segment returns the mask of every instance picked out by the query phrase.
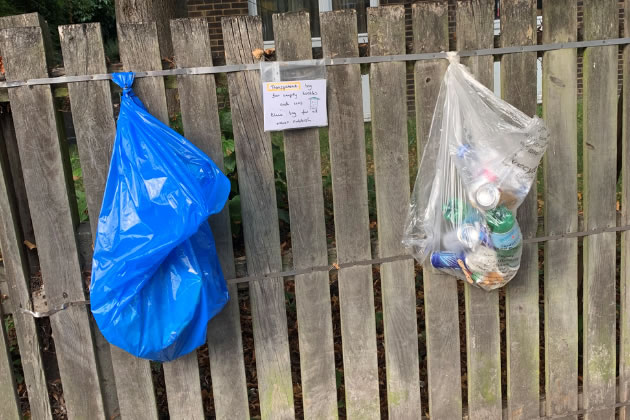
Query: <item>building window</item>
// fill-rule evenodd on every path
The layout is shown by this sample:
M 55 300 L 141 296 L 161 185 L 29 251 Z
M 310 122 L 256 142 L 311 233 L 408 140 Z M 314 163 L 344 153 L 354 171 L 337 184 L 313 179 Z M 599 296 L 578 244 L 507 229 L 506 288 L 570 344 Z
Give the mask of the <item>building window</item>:
M 319 12 L 344 9 L 357 9 L 358 31 L 361 35 L 367 33 L 367 7 L 375 7 L 379 5 L 379 0 L 248 0 L 249 4 L 249 11 L 251 15 L 257 15 L 261 17 L 263 25 L 263 37 L 264 41 L 271 41 L 274 39 L 273 34 L 273 29 L 272 14 L 277 13 L 304 11 L 309 12 L 310 16 L 311 31 L 312 37 L 316 39 L 320 37 Z
M 313 37 L 320 37 L 319 18 L 319 5 L 318 0 L 250 0 L 256 2 L 256 14 L 261 17 L 263 25 L 263 40 L 268 41 L 273 40 L 273 29 L 272 14 L 279 13 L 301 11 L 307 11 L 310 15 L 310 19 L 311 33 Z
M 367 8 L 370 7 L 370 0 L 332 0 L 332 10 L 347 9 L 356 9 L 357 13 L 358 25 L 358 33 L 367 33 Z

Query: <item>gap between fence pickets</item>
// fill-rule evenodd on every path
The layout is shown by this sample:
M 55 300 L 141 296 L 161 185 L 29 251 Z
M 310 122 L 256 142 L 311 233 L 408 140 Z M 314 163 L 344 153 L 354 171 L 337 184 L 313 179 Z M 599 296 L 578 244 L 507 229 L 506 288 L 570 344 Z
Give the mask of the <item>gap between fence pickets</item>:
M 492 55 L 496 56 L 528 52 L 543 52 L 556 50 L 621 45 L 630 44 L 630 37 L 622 38 L 547 44 L 480 49 L 456 52 L 461 57 L 476 57 Z M 447 52 L 438 52 L 434 53 L 407 54 L 397 55 L 338 58 L 329 58 L 318 60 L 310 60 L 288 61 L 282 63 L 306 65 L 322 62 L 327 66 L 355 64 L 364 64 L 403 61 L 417 61 L 447 58 Z M 135 78 L 210 74 L 229 73 L 243 71 L 255 71 L 260 69 L 260 64 L 243 64 L 239 65 L 229 65 L 206 67 L 197 67 L 135 72 Z M 63 76 L 48 78 L 38 78 L 22 81 L 0 82 L 0 89 L 24 86 L 63 84 L 71 82 L 80 82 L 102 80 L 111 80 L 112 73 L 75 76 Z

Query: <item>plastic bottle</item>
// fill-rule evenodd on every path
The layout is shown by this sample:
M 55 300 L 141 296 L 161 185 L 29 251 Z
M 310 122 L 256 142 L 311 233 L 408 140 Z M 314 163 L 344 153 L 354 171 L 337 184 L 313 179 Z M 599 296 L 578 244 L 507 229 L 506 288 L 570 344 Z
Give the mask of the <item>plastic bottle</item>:
M 492 243 L 497 252 L 498 261 L 502 271 L 509 271 L 513 269 L 518 268 L 520 259 L 522 243 L 522 234 L 514 216 L 513 212 L 504 206 L 500 206 L 495 209 L 487 212 L 486 217 Z

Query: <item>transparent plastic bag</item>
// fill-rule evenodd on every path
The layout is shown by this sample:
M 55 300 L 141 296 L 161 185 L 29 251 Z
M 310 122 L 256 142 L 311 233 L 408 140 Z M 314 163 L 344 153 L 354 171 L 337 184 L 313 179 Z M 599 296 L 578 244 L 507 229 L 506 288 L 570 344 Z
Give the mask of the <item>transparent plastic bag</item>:
M 548 144 L 548 135 L 542 119 L 530 117 L 499 98 L 475 79 L 453 54 L 449 54 L 450 63 L 441 86 L 428 139 L 417 175 L 402 243 L 410 249 L 417 260 L 488 290 L 501 287 L 514 277 L 519 268 L 522 250 L 522 236 L 516 217 L 516 210 L 527 195 L 536 177 L 537 168 Z

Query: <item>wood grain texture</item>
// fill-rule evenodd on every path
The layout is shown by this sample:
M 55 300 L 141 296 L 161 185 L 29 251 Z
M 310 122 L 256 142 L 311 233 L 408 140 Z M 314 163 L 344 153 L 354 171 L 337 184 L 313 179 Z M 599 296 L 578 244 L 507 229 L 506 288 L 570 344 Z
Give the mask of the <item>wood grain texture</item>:
M 389 257 L 405 253 L 402 239 L 410 198 L 406 92 L 406 66 L 404 62 L 371 64 L 370 69 L 370 82 L 371 110 L 379 249 L 379 257 Z M 416 316 L 416 300 L 414 262 L 409 260 L 381 264 L 381 285 L 383 309 L 384 339 L 387 380 L 388 412 L 389 417 L 399 419 L 414 419 L 421 413 L 418 347 L 418 328 Z M 370 55 L 375 56 L 405 54 L 405 8 L 401 5 L 368 9 L 367 21 Z
M 172 0 L 115 0 L 116 20 L 117 24 L 138 23 L 146 23 L 155 22 L 159 44 L 160 58 L 165 57 L 171 57 L 173 54 L 173 48 L 170 29 L 169 20 L 175 17 L 175 5 L 176 1 Z M 119 37 L 121 36 L 120 30 L 118 31 Z
M 467 339 L 468 410 L 470 418 L 489 419 L 501 419 L 502 415 L 499 308 L 499 295 L 497 290 L 491 292 L 466 284 L 465 295 Z M 485 0 L 459 0 L 457 4 L 456 18 L 457 38 L 457 50 L 464 50 L 493 47 L 493 1 Z M 462 63 L 470 66 L 473 75 L 482 83 L 492 90 L 493 84 L 493 57 L 489 56 L 462 59 Z
M 53 49 L 51 36 L 48 24 L 42 15 L 36 12 L 17 15 L 6 16 L 0 17 L 0 29 L 7 29 L 17 27 L 38 27 L 42 28 L 42 34 L 44 42 L 47 65 L 51 67 L 53 62 L 52 58 L 54 53 Z M 0 49 L 0 55 L 2 55 L 2 51 Z
M 162 67 L 155 23 L 119 23 L 118 30 L 120 57 L 125 71 L 136 71 L 161 70 Z M 148 111 L 162 122 L 168 125 L 168 112 L 166 102 L 164 79 L 160 77 L 149 77 L 135 80 L 133 90 L 146 106 Z
M 462 392 L 459 328 L 459 308 L 456 278 L 438 272 L 430 267 L 424 267 L 423 272 L 425 307 L 429 408 L 429 415 L 435 419 L 453 419 L 462 417 Z M 449 63 L 445 60 L 418 61 L 414 67 L 416 112 L 416 125 L 418 152 L 418 162 L 420 162 L 425 144 L 429 136 L 433 115 L 442 80 Z M 415 3 L 412 7 L 412 21 L 414 38 L 413 51 L 417 53 L 444 51 L 448 51 L 448 5 L 446 1 Z
M 583 60 L 583 83 L 584 141 L 583 148 L 584 170 L 584 212 L 585 230 L 616 225 L 616 158 L 617 136 L 617 85 L 618 47 L 586 48 Z M 590 236 L 584 239 L 583 326 L 583 400 L 584 408 L 593 409 L 613 406 L 616 400 L 616 320 L 615 271 L 616 236 L 613 232 Z M 618 29 L 618 3 L 613 0 L 585 0 L 584 5 L 584 40 L 616 38 Z M 614 409 L 608 408 L 585 415 L 586 420 L 614 418 Z
M 334 419 L 338 417 L 337 400 L 329 278 L 326 272 L 295 276 L 295 288 L 299 334 L 300 361 L 305 419 Z M 292 239 L 292 247 L 294 268 L 298 269 L 327 264 L 327 246 L 325 226 L 319 131 L 314 129 L 284 131 L 284 145 Z M 305 12 L 274 14 L 273 19 L 277 58 L 286 61 L 311 59 L 312 55 L 309 14 Z
M 457 0 L 456 7 L 456 32 L 457 34 L 456 45 L 457 50 L 473 50 L 481 48 L 492 48 L 494 44 L 494 1 L 490 0 Z M 492 90 L 494 82 L 493 75 L 493 56 L 483 56 L 479 57 L 469 57 L 461 59 L 462 64 L 466 65 L 480 82 Z
M 99 214 L 107 177 L 112 147 L 115 135 L 115 126 L 109 81 L 68 83 L 69 96 L 71 103 L 72 115 L 82 171 L 92 235 L 95 237 Z M 63 54 L 65 72 L 67 76 L 107 73 L 100 24 L 59 26 L 60 42 Z M 108 417 L 112 416 L 119 407 L 110 347 L 91 317 L 92 328 L 94 332 L 105 404 Z M 129 385 L 121 384 L 124 393 L 124 387 Z
M 29 273 L 39 267 L 37 252 L 26 249 L 23 244 L 24 238 L 36 244 L 33 230 L 19 154 L 16 136 L 11 113 L 1 113 L 0 118 L 1 133 L 0 160 L 0 219 L 2 224 L 0 228 L 0 244 L 2 248 L 3 262 L 13 309 L 20 308 L 32 309 L 29 286 Z M 40 344 L 35 319 L 18 311 L 14 311 L 13 316 L 19 348 L 21 349 L 21 362 L 28 394 L 32 419 L 52 419 Z M 22 26 L 40 26 L 42 19 L 37 13 L 0 18 L 0 29 Z
M 24 181 L 15 132 L 12 113 L 8 112 L 4 112 L 0 114 L 0 128 L 8 156 L 8 163 L 11 174 L 13 189 L 15 195 L 20 228 L 23 239 L 36 244 Z M 31 272 L 37 272 L 39 269 L 39 261 L 36 249 L 31 250 L 26 247 L 26 254 L 28 261 L 28 267 Z
M 167 397 L 168 399 L 169 414 L 171 419 L 184 420 L 202 420 L 205 418 L 200 385 L 199 366 L 197 356 L 197 352 L 194 351 L 174 361 L 163 364 Z M 217 392 L 223 392 L 223 391 L 217 388 Z
M 10 354 L 7 336 L 7 332 L 5 328 L 5 322 L 4 313 L 0 307 L 0 408 L 0 420 L 14 420 L 21 419 L 22 415 L 18 400 L 16 389 L 16 384 L 13 371 L 13 361 Z
M 146 360 L 135 357 L 115 346 L 110 346 L 113 369 L 116 380 L 116 387 L 120 412 L 122 418 L 128 418 L 157 419 L 158 417 L 155 395 L 153 388 L 152 375 L 150 363 Z
M 73 193 L 69 191 L 70 167 L 65 142 L 60 142 L 51 88 L 47 86 L 14 88 L 9 92 L 25 183 L 33 221 L 45 290 L 51 307 L 60 306 L 63 302 L 81 300 L 86 298 L 75 236 L 76 210 Z M 104 407 L 93 341 L 87 308 L 83 306 L 73 306 L 50 317 L 68 414 L 71 418 L 105 418 Z M 48 76 L 41 29 L 34 27 L 9 29 L 0 31 L 0 45 L 5 63 L 7 80 L 19 80 Z
M 164 365 L 165 382 L 167 390 L 169 413 L 172 418 L 182 419 L 203 417 L 203 408 L 197 358 L 194 352 L 195 357 L 185 357 Z M 156 27 L 155 23 L 140 23 L 136 24 L 119 24 L 120 50 L 123 67 L 128 71 L 139 71 L 156 70 L 161 68 L 161 64 Z M 168 112 L 163 78 L 146 78 L 138 80 L 134 83 L 134 91 L 152 115 L 156 116 L 162 122 L 168 126 Z
M 234 135 L 245 245 L 249 275 L 280 271 L 282 264 L 280 250 L 279 229 L 270 134 L 263 132 L 261 82 L 259 73 L 245 71 L 228 74 L 228 80 Z M 294 419 L 293 396 L 283 278 L 249 282 L 249 288 L 252 311 L 257 374 L 262 419 Z M 223 18 L 222 25 L 227 64 L 248 64 L 257 62 L 251 51 L 263 47 L 261 19 L 257 17 Z
M 418 162 L 420 162 L 430 130 L 435 106 L 445 72 L 448 66 L 448 60 L 421 60 L 416 62 L 414 66 L 414 83 L 416 102 L 416 134 Z M 426 53 L 448 51 L 449 47 L 448 20 L 448 1 L 415 2 L 412 6 L 413 53 Z
M 361 78 L 359 65 L 344 65 L 327 68 L 328 78 L 327 87 L 334 218 L 338 262 L 343 263 L 371 258 L 367 188 L 366 157 L 361 95 Z M 343 349 L 343 361 L 347 416 L 351 419 L 372 419 L 380 417 L 377 361 L 374 300 L 371 266 L 340 269 L 338 278 Z M 320 20 L 324 57 L 358 57 L 356 12 L 351 10 L 320 13 Z
M 17 27 L 39 27 L 44 20 L 42 16 L 38 12 L 29 13 L 16 15 L 6 16 L 0 18 L 0 29 L 7 29 Z
M 221 313 L 211 320 L 208 327 L 208 342 L 212 383 L 215 390 L 230 390 L 230 392 L 214 392 L 215 411 L 217 419 L 249 419 L 249 413 L 237 293 L 237 285 L 229 285 L 230 300 Z M 194 144 L 211 157 L 220 169 L 224 170 L 220 127 L 219 122 L 215 80 L 214 75 L 198 75 L 194 76 L 178 76 L 179 96 L 181 104 L 182 120 L 185 136 Z M 180 19 L 171 21 L 171 30 L 177 67 L 212 66 L 212 61 L 208 25 L 206 19 Z M 222 212 L 209 218 L 223 272 L 227 279 L 235 276 L 234 258 L 229 213 L 227 204 Z
M 91 231 L 94 238 L 106 182 L 108 169 L 116 130 L 109 81 L 94 81 L 90 82 L 69 83 L 68 87 L 73 119 L 81 165 L 83 171 L 88 211 L 91 217 Z M 67 76 L 107 73 L 100 23 L 62 26 L 59 29 L 60 39 L 64 60 L 64 68 Z
M 23 372 L 28 394 L 32 419 L 52 419 L 51 409 L 46 382 L 46 376 L 43 364 L 40 342 L 34 318 L 19 311 L 20 308 L 33 310 L 30 294 L 30 277 L 27 257 L 22 234 L 19 226 L 20 214 L 18 208 L 16 195 L 13 189 L 15 184 L 11 179 L 11 172 L 9 162 L 9 155 L 5 146 L 4 138 L 0 138 L 0 244 L 8 289 L 13 309 L 13 316 L 20 353 Z
M 624 403 L 630 401 L 630 263 L 630 232 L 621 232 L 620 302 L 620 315 L 619 364 L 618 401 Z M 630 221 L 630 182 L 622 182 L 630 178 L 630 65 L 630 47 L 626 45 L 623 49 L 623 86 L 622 95 L 623 107 L 621 116 L 622 120 L 622 170 L 621 225 L 628 225 Z M 625 420 L 630 419 L 630 412 L 628 407 L 620 407 L 619 412 L 619 420 Z M 625 0 L 624 7 L 626 15 L 630 12 L 630 0 Z M 630 33 L 630 25 L 624 25 L 624 36 L 628 37 Z
M 506 321 L 507 383 L 508 417 L 512 419 L 529 419 L 537 417 L 540 411 L 539 392 L 539 368 L 540 364 L 539 335 L 539 293 L 538 244 L 524 244 L 518 273 L 506 287 Z M 501 58 L 501 94 L 503 99 L 529 116 L 536 115 L 537 98 L 536 79 L 536 53 L 508 54 Z M 501 4 L 501 46 L 530 45 L 536 44 L 536 0 L 504 0 Z M 525 200 L 518 209 L 517 218 L 524 238 L 536 237 L 538 217 L 537 218 L 538 205 L 536 184 L 534 184 Z
M 19 224 L 21 228 L 23 238 L 33 243 L 36 243 L 26 193 L 15 132 L 12 115 L 10 112 L 3 112 L 0 116 L 0 129 L 5 142 L 9 160 L 9 163 L 19 218 Z M 47 27 L 46 23 L 38 13 L 31 13 L 20 15 L 8 16 L 0 18 L 0 29 L 5 29 L 16 27 L 36 26 Z M 30 271 L 35 272 L 39 270 L 39 262 L 36 250 L 31 250 L 27 248 L 26 253 L 28 259 Z
M 543 163 L 545 190 L 544 202 L 545 234 L 550 235 L 578 231 L 577 177 L 577 50 L 572 50 L 545 52 L 543 59 L 543 116 L 550 135 L 548 148 Z M 557 415 L 578 410 L 578 239 L 569 239 L 546 242 L 544 260 L 545 374 L 546 415 Z M 570 42 L 577 40 L 577 4 L 573 0 L 545 1 L 543 21 L 548 22 L 547 30 L 543 32 L 543 43 Z M 567 416 L 566 419 L 574 419 L 578 416 Z

